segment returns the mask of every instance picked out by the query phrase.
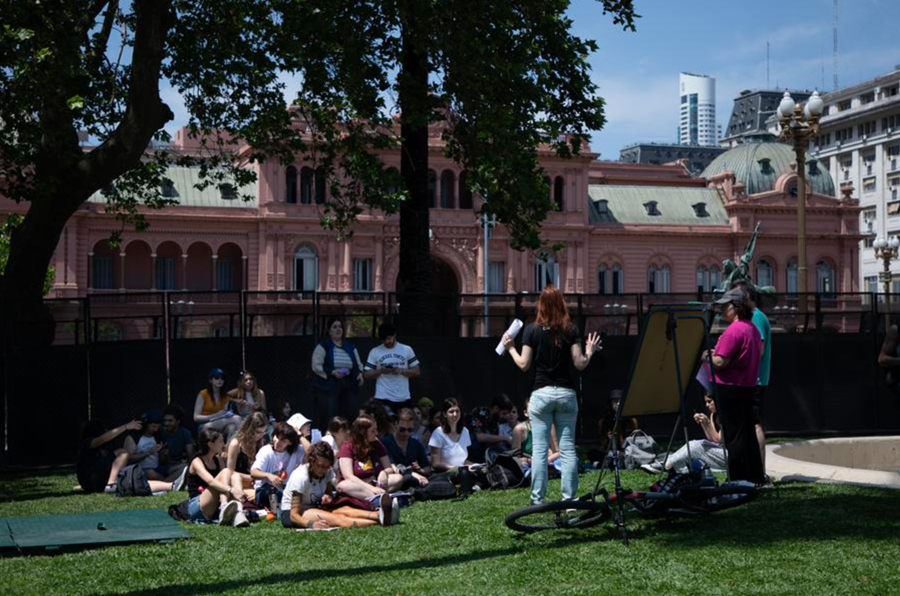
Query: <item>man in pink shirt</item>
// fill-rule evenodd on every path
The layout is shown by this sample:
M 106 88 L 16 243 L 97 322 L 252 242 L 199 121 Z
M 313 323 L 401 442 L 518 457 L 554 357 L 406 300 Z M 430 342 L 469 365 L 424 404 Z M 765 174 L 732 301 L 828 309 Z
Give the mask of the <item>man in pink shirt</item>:
M 730 325 L 720 337 L 710 359 L 708 351 L 703 357 L 711 361 L 718 394 L 718 410 L 721 419 L 729 465 L 729 472 L 731 480 L 745 480 L 759 484 L 764 482 L 764 472 L 754 425 L 753 404 L 763 346 L 759 331 L 752 321 L 754 305 L 745 291 L 736 288 L 728 291 L 715 303 L 721 307 L 721 316 Z

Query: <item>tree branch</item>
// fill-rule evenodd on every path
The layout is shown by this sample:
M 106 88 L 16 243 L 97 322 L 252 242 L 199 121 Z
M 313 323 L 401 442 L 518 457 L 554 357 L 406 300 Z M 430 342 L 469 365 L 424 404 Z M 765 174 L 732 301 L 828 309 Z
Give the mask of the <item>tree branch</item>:
M 112 0 L 109 4 L 104 18 L 104 22 L 100 32 L 95 39 L 93 46 L 90 51 L 91 55 L 90 60 L 90 67 L 95 71 L 99 69 L 100 64 L 104 58 L 105 52 L 118 11 L 119 4 L 118 0 Z
M 114 179 L 132 167 L 140 160 L 154 133 L 174 117 L 172 110 L 159 97 L 159 84 L 166 36 L 174 23 L 174 17 L 171 12 L 171 3 L 167 0 L 135 0 L 134 7 L 136 17 L 135 33 L 128 98 L 125 112 L 119 124 L 110 136 L 99 146 L 84 157 L 79 164 L 88 188 L 97 189 Z

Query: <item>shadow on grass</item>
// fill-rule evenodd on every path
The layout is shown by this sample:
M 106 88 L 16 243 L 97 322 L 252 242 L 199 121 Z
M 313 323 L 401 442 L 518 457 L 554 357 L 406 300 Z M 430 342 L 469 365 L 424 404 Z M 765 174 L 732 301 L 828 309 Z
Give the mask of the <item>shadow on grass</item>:
M 214 594 L 231 590 L 239 590 L 252 586 L 277 584 L 283 582 L 305 582 L 339 577 L 343 578 L 390 572 L 438 568 L 520 554 L 526 550 L 526 545 L 488 550 L 480 550 L 458 555 L 418 559 L 395 563 L 390 563 L 352 568 L 312 569 L 272 574 L 267 576 L 211 583 L 176 584 L 152 589 L 140 589 L 123 593 L 156 596 L 168 596 L 180 594 Z M 567 548 L 580 543 L 593 543 L 614 538 L 610 537 L 598 536 L 594 533 L 574 534 L 567 532 L 556 540 L 540 545 L 544 549 Z M 119 595 L 124 592 L 114 592 Z
M 38 476 L 30 472 L 19 471 L 0 474 L 0 502 L 23 502 L 43 499 L 78 496 L 87 494 L 79 490 L 75 490 L 74 486 L 77 482 L 72 469 L 61 469 L 57 470 L 43 471 Z M 63 477 L 71 477 L 73 484 L 68 488 L 63 488 L 59 485 L 64 482 Z
M 667 518 L 639 522 L 646 531 L 647 536 L 666 547 L 699 548 L 715 544 L 751 547 L 801 541 L 825 541 L 845 539 L 858 539 L 867 541 L 896 540 L 900 527 L 898 516 L 900 509 L 900 492 L 889 489 L 860 489 L 857 494 L 821 494 L 821 487 L 805 484 L 791 484 L 764 491 L 753 501 L 745 505 L 708 516 L 687 518 Z

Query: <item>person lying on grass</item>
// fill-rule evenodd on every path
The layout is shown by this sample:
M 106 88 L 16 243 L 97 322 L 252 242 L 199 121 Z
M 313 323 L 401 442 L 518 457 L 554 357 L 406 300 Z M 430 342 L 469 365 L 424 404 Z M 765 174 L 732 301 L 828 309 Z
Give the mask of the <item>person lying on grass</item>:
M 269 502 L 280 503 L 287 478 L 301 463 L 305 452 L 299 443 L 299 436 L 296 430 L 285 422 L 277 422 L 274 426 L 271 443 L 262 447 L 258 452 L 251 468 L 250 475 L 254 479 L 255 501 L 258 508 L 268 508 L 275 513 L 278 506 L 271 506 Z
M 314 530 L 322 530 L 331 528 L 362 527 L 377 525 L 392 525 L 399 520 L 399 510 L 388 493 L 381 493 L 378 511 L 365 510 L 348 506 L 344 506 L 332 509 L 335 477 L 333 467 L 335 458 L 333 449 L 326 442 L 320 442 L 313 445 L 306 457 L 306 463 L 294 470 L 287 482 L 281 503 L 281 517 L 282 525 L 287 528 L 302 528 Z
M 242 510 L 242 504 L 247 498 L 239 483 L 235 485 L 232 481 L 232 471 L 228 469 L 223 460 L 224 439 L 222 433 L 216 430 L 208 428 L 200 432 L 198 440 L 200 453 L 189 464 L 186 482 L 189 496 L 188 515 L 190 521 L 201 523 L 212 523 L 217 522 L 221 525 L 243 527 L 248 526 L 248 521 Z
M 351 426 L 350 438 L 341 447 L 338 454 L 340 470 L 342 479 L 337 486 L 339 492 L 354 498 L 374 503 L 384 494 L 402 489 L 408 483 L 416 482 L 422 487 L 429 481 L 419 473 L 412 473 L 408 478 L 401 474 L 391 462 L 383 444 L 378 438 L 378 428 L 373 418 L 364 415 L 357 418 Z

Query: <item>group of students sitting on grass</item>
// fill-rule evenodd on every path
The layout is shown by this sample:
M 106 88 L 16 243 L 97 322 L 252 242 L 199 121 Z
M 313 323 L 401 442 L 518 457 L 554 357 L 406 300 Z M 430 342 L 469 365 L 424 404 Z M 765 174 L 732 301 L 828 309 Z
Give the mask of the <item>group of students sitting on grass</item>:
M 459 484 L 465 476 L 483 474 L 484 462 L 499 452 L 513 453 L 524 471 L 529 469 L 532 443 L 526 403 L 524 422 L 507 396 L 500 394 L 492 399 L 491 406 L 473 410 L 465 419 L 458 400 L 446 398 L 437 410 L 429 398 L 421 398 L 414 407 L 393 412 L 375 399 L 366 403 L 352 422 L 339 416 L 332 418 L 323 436 L 304 415 L 282 408 L 280 420 L 267 416 L 264 396 L 251 373 L 243 374 L 236 392 L 222 394 L 221 370 L 212 370 L 208 387 L 197 396 L 194 419 L 200 428 L 195 443 L 183 424 L 183 412 L 175 405 L 162 412 L 147 412 L 142 418 L 108 430 L 95 420 L 85 428 L 77 474 L 84 492 L 116 492 L 117 483 L 128 466 L 140 466 L 153 494 L 187 489 L 188 499 L 176 508 L 178 517 L 189 521 L 242 527 L 263 514 L 289 528 L 322 529 L 395 524 L 412 491 L 423 491 L 435 475 Z M 559 456 L 554 443 L 550 445 L 550 464 Z M 478 489 L 475 481 L 465 489 Z

